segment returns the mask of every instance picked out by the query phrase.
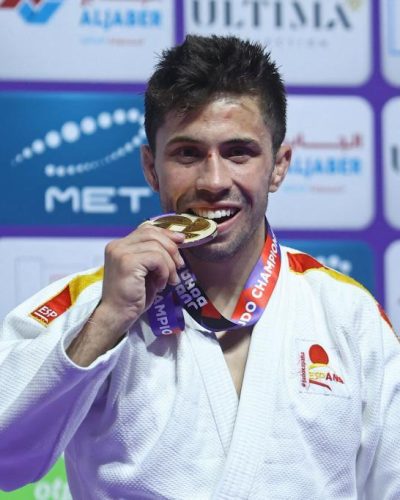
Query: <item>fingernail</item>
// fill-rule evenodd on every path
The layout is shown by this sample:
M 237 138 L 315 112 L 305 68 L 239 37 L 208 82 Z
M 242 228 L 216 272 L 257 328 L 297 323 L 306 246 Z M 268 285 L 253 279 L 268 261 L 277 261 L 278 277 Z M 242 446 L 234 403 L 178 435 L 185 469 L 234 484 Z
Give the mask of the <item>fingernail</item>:
M 182 240 L 185 238 L 185 234 L 179 231 L 174 231 L 173 232 L 175 235 L 179 235 Z
M 170 283 L 174 286 L 178 285 L 180 283 L 180 279 L 178 275 L 175 275 L 177 276 L 173 278 Z

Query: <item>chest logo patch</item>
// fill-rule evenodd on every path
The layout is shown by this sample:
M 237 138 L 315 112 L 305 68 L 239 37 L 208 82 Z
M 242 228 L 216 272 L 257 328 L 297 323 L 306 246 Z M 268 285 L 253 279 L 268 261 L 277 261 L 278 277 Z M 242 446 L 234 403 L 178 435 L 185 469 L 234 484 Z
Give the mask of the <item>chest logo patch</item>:
M 300 390 L 302 392 L 317 394 L 333 395 L 343 397 L 348 397 L 348 390 L 346 386 L 346 380 L 338 356 L 337 349 L 324 347 L 320 344 L 298 339 L 298 349 L 299 357 L 298 361 L 300 368 L 299 374 Z

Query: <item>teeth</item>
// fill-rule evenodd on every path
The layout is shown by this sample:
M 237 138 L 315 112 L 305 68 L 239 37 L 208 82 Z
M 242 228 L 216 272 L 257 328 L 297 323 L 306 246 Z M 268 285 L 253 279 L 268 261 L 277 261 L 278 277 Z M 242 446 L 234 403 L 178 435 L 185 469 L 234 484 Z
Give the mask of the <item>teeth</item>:
M 217 210 L 203 209 L 193 209 L 193 211 L 196 215 L 207 218 L 212 219 L 217 219 L 231 216 L 235 213 L 235 209 L 221 209 Z

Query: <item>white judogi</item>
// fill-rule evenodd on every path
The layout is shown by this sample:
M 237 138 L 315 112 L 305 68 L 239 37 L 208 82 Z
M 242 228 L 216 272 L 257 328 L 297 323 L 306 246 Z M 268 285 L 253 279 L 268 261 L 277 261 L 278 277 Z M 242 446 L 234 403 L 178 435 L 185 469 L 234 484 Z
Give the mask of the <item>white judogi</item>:
M 217 339 L 186 315 L 186 331 L 177 336 L 155 338 L 145 318 L 118 345 L 87 368 L 78 367 L 65 355 L 65 348 L 86 322 L 98 302 L 101 292 L 101 281 L 96 280 L 78 293 L 75 304 L 46 327 L 29 315 L 64 287 L 71 277 L 53 284 L 14 310 L 6 319 L 0 344 L 0 489 L 13 489 L 40 478 L 64 450 L 71 492 L 74 498 L 85 500 L 166 498 L 171 499 L 374 499 L 400 499 L 400 344 L 369 293 L 334 271 L 289 267 L 287 249 L 283 248 L 281 273 L 273 295 L 262 317 L 254 327 L 241 395 L 239 400 Z

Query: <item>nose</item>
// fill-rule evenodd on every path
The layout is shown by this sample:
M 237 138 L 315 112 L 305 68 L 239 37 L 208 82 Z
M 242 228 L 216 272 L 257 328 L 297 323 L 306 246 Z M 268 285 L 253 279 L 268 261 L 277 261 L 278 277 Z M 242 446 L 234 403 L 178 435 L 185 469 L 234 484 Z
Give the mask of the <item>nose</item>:
M 199 167 L 200 171 L 197 180 L 196 186 L 198 190 L 207 191 L 214 194 L 218 194 L 229 190 L 232 185 L 232 177 L 228 166 L 218 152 L 213 152 L 208 154 Z

